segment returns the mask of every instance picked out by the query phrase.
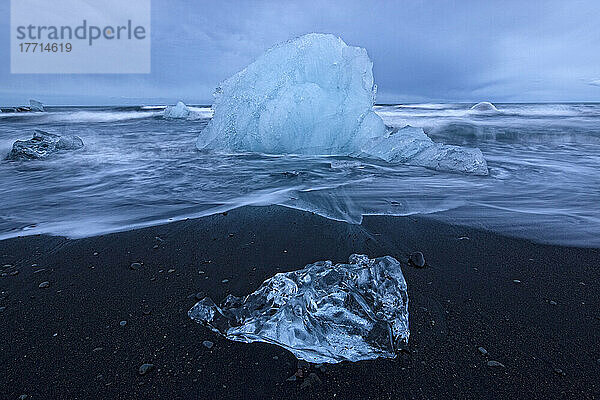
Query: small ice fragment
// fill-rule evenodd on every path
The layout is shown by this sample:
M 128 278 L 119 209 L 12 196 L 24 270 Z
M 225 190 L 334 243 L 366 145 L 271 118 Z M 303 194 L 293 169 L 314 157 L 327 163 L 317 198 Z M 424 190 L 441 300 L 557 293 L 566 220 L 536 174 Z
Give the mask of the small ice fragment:
M 11 150 L 5 159 L 10 160 L 20 160 L 45 159 L 54 153 L 61 150 L 77 150 L 84 146 L 82 139 L 77 136 L 62 136 L 36 129 L 32 139 L 26 140 L 19 140 L 15 141 Z
M 154 368 L 154 364 L 146 363 L 140 366 L 138 371 L 139 375 L 145 375 L 152 371 Z
M 29 100 L 30 104 L 30 108 L 32 112 L 43 112 L 45 111 L 44 107 L 42 103 L 36 100 L 32 99 Z
M 168 106 L 164 111 L 162 116 L 166 119 L 176 119 L 197 120 L 206 118 L 210 118 L 212 115 L 212 109 L 190 107 L 185 105 L 183 102 L 179 101 L 175 106 Z
M 323 261 L 308 265 L 300 270 L 278 274 L 267 280 L 252 294 L 242 297 L 228 296 L 219 307 L 208 297 L 200 301 L 189 310 L 188 315 L 197 322 L 206 324 L 214 331 L 232 340 L 249 343 L 259 341 L 278 345 L 290 351 L 299 359 L 314 363 L 333 363 L 374 359 L 379 357 L 394 358 L 401 344 L 409 338 L 407 287 L 398 260 L 388 256 L 370 260 L 366 255 L 352 255 L 348 264 L 334 264 L 330 261 Z
M 179 101 L 175 106 L 168 106 L 164 111 L 164 118 L 171 119 L 187 119 L 190 114 L 190 110 L 183 102 Z
M 499 367 L 500 368 L 506 368 L 504 367 L 506 366 L 499 362 L 494 360 L 491 360 L 487 362 L 487 366 L 490 367 L 495 368 Z

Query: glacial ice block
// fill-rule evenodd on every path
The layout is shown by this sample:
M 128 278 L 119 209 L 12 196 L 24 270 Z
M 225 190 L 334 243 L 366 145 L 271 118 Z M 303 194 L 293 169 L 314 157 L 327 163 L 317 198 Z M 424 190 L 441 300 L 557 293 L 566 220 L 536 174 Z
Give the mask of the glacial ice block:
M 409 336 L 407 287 L 398 261 L 390 256 L 372 259 L 364 255 L 354 255 L 350 257 L 348 264 L 334 264 L 330 261 L 312 263 L 300 270 L 278 274 L 267 280 L 252 294 L 242 297 L 228 296 L 219 307 L 209 298 L 203 299 L 189 310 L 188 315 L 197 322 L 206 324 L 213 330 L 232 340 L 249 343 L 259 341 L 278 345 L 290 351 L 299 359 L 314 363 L 337 363 L 343 361 L 356 361 L 380 358 L 394 358 L 401 344 L 407 341 Z
M 326 34 L 309 34 L 274 47 L 244 69 L 222 83 L 215 93 L 214 117 L 198 137 L 197 144 L 198 149 L 213 149 L 234 152 L 258 152 L 274 154 L 290 153 L 303 154 L 347 154 L 361 142 L 385 134 L 385 127 L 380 117 L 375 114 L 372 108 L 376 90 L 373 79 L 372 64 L 365 49 L 346 45 L 340 38 Z
M 373 108 L 376 91 L 372 70 L 373 65 L 365 49 L 348 45 L 333 35 L 312 33 L 275 46 L 241 71 L 225 81 L 217 88 L 213 105 L 214 116 L 197 139 L 196 148 L 232 153 L 249 152 L 277 154 L 342 155 L 378 156 L 385 153 L 389 162 L 397 162 L 459 172 L 469 172 L 473 167 L 458 165 L 464 154 L 467 163 L 472 155 L 481 155 L 480 150 L 472 149 L 461 151 L 455 147 L 436 146 L 428 139 L 427 151 L 415 153 L 416 160 L 406 155 L 413 150 L 402 147 L 405 142 L 388 134 L 388 129 Z M 487 170 L 484 159 L 478 171 Z M 430 156 L 432 160 L 424 161 L 424 156 Z M 374 147 L 375 154 L 370 154 L 370 147 Z

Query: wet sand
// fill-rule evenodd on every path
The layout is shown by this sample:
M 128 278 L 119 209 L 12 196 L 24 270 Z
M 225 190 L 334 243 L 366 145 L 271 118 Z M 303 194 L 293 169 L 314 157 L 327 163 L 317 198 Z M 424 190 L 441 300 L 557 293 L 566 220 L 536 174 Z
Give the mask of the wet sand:
M 544 245 L 464 227 L 448 225 L 423 217 L 366 217 L 360 226 L 328 220 L 309 213 L 278 207 L 245 207 L 227 213 L 126 232 L 75 240 L 46 236 L 34 236 L 0 241 L 0 355 L 0 398 L 16 399 L 25 394 L 28 399 L 153 398 L 169 399 L 208 398 L 381 398 L 385 399 L 482 398 L 599 398 L 600 390 L 600 250 Z M 320 259 L 344 263 L 353 252 L 375 256 L 390 255 L 403 260 L 412 251 L 422 251 L 428 266 L 422 269 L 405 266 L 403 272 L 408 284 L 411 337 L 407 348 L 396 359 L 329 365 L 323 368 L 301 365 L 309 379 L 287 381 L 298 369 L 298 361 L 288 352 L 273 345 L 232 343 L 189 319 L 186 314 L 198 296 L 207 295 L 220 302 L 229 292 L 240 296 L 251 292 L 276 272 L 293 270 Z M 155 367 L 142 377 L 137 369 L 146 362 Z M 201 343 L 206 340 L 215 343 L 210 350 Z M 487 366 L 491 360 L 504 366 Z

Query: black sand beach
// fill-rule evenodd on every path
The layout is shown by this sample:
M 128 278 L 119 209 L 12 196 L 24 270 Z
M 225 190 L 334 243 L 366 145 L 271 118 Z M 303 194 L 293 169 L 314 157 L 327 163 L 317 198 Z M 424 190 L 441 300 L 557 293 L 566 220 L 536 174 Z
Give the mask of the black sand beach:
M 0 398 L 15 399 L 27 394 L 27 399 L 147 399 L 378 398 L 393 399 L 558 398 L 589 399 L 600 397 L 600 250 L 543 245 L 458 226 L 452 226 L 421 217 L 366 217 L 360 226 L 332 221 L 309 213 L 278 207 L 245 207 L 227 213 L 126 232 L 75 240 L 43 235 L 0 241 L 0 311 Z M 228 341 L 189 319 L 187 313 L 200 292 L 220 302 L 228 293 L 248 294 L 276 272 L 297 269 L 317 260 L 347 261 L 351 253 L 364 253 L 371 257 L 390 255 L 402 260 L 412 251 L 424 252 L 427 268 L 402 267 L 408 285 L 411 335 L 408 347 L 397 359 L 327 365 L 323 369 L 301 365 L 309 378 L 286 382 L 299 368 L 296 359 L 284 349 L 262 343 L 246 344 Z M 142 377 L 137 370 L 146 362 L 155 367 Z M 215 343 L 210 350 L 201 343 L 207 340 Z M 491 360 L 503 366 L 487 366 Z

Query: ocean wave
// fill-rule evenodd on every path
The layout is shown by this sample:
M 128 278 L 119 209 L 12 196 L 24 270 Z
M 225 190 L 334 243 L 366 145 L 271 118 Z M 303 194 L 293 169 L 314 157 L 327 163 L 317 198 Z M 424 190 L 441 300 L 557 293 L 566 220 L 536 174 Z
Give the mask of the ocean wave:
M 29 122 L 42 124 L 49 123 L 92 123 L 113 122 L 151 118 L 161 115 L 157 112 L 145 111 L 81 111 L 65 112 L 61 111 L 59 112 L 31 113 L 4 113 L 0 114 L 0 120 L 7 122 Z

